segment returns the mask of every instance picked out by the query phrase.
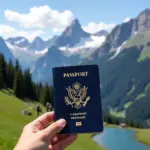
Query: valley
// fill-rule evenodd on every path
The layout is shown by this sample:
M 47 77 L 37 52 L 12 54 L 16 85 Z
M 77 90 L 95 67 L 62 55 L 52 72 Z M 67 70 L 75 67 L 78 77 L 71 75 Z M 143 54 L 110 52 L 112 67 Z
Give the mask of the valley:
M 32 79 L 34 82 L 52 85 L 52 68 L 60 66 L 82 65 L 91 64 L 95 64 L 99 65 L 101 86 L 102 100 L 103 110 L 108 112 L 113 116 L 124 119 L 128 118 L 129 121 L 132 121 L 144 128 L 150 127 L 150 85 L 149 87 L 150 81 L 150 35 L 150 9 L 146 9 L 136 15 L 138 16 L 117 25 L 109 32 L 103 30 L 93 34 L 88 33 L 84 31 L 81 24 L 78 19 L 74 19 L 71 23 L 59 36 L 55 36 L 48 40 L 44 40 L 37 36 L 31 43 L 24 37 L 11 37 L 5 40 L 0 36 L 0 51 L 5 57 L 7 61 L 12 60 L 13 62 L 18 59 L 23 70 L 29 68 L 32 75 Z

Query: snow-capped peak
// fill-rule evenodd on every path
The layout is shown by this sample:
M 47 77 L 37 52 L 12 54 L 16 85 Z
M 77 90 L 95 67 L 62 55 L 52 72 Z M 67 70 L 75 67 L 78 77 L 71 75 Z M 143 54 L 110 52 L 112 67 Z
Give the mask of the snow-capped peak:
M 88 38 L 82 38 L 79 43 L 72 47 L 59 47 L 59 49 L 68 55 L 83 54 L 86 52 L 91 51 L 92 53 L 92 49 L 95 49 L 101 46 L 101 45 L 105 40 L 106 37 L 104 36 L 96 36 L 92 35 Z
M 12 45 L 24 48 L 29 46 L 30 43 L 29 42 L 25 37 L 21 37 L 17 36 L 19 37 L 11 37 L 6 40 L 6 41 Z
M 16 45 L 21 43 L 25 41 L 25 38 L 23 38 L 20 40 L 15 42 Z
M 28 48 L 23 48 L 16 46 L 13 45 L 8 42 L 6 42 L 6 44 L 12 53 L 15 58 L 19 60 L 22 65 L 23 63 L 23 66 L 28 67 L 32 66 L 30 65 L 36 62 L 39 58 L 45 55 L 48 51 L 48 49 L 46 49 L 39 51 L 38 50 L 32 51 L 28 50 Z

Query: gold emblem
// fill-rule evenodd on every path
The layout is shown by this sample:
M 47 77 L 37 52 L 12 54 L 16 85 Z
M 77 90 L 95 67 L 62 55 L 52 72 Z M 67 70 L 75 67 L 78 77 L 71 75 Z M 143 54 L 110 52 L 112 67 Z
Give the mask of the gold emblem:
M 73 84 L 71 89 L 70 85 L 67 89 L 66 87 L 68 94 L 69 95 L 65 97 L 65 101 L 67 105 L 71 105 L 73 107 L 77 109 L 80 109 L 82 107 L 86 107 L 87 104 L 90 99 L 90 96 L 87 96 L 87 91 L 88 87 L 82 87 L 80 83 L 77 82 Z

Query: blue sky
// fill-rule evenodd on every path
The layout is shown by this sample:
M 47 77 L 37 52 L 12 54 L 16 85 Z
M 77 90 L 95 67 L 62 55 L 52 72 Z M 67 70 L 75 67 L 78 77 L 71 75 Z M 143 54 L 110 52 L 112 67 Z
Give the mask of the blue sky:
M 107 30 L 112 29 L 113 25 L 118 24 L 123 22 L 125 18 L 132 18 L 137 16 L 140 12 L 146 8 L 150 7 L 150 0 L 124 0 L 126 1 L 118 0 L 61 0 L 25 0 L 21 1 L 17 0 L 4 0 L 0 6 L 0 32 L 1 36 L 6 36 L 4 37 L 19 35 L 23 35 L 27 37 L 32 39 L 34 36 L 39 35 L 43 37 L 50 37 L 55 34 L 59 33 L 64 30 L 65 27 L 70 23 L 73 18 L 79 18 L 80 22 L 85 30 L 91 33 L 96 32 L 95 31 L 103 28 Z M 35 8 L 36 7 L 31 13 L 29 9 Z M 37 12 L 37 16 L 35 15 Z

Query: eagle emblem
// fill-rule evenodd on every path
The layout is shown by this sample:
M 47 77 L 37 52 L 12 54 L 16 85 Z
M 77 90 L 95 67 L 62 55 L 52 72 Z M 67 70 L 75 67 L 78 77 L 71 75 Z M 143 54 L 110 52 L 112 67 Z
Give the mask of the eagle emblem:
M 67 105 L 71 105 L 73 107 L 77 109 L 80 109 L 82 107 L 86 107 L 87 104 L 90 99 L 90 96 L 87 96 L 87 89 L 89 88 L 84 86 L 83 88 L 82 85 L 79 83 L 77 82 L 73 84 L 71 89 L 70 85 L 67 89 L 66 87 L 66 89 L 68 93 L 68 96 L 65 97 L 65 101 Z

